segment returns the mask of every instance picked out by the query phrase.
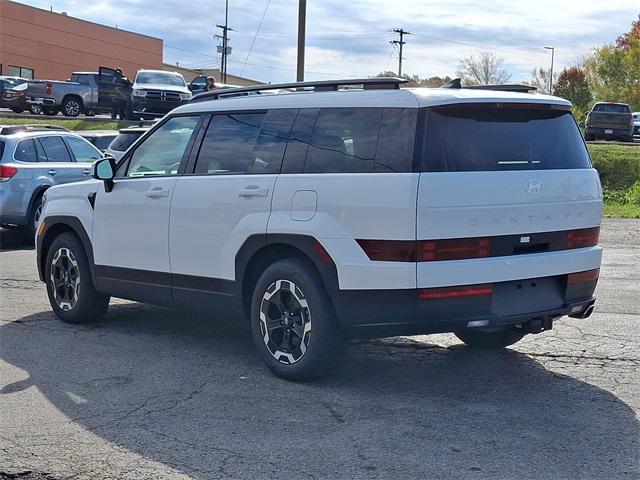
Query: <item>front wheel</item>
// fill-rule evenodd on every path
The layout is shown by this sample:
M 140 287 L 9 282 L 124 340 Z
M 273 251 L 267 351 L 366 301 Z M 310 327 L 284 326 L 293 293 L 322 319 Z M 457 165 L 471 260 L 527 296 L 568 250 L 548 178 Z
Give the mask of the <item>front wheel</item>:
M 33 103 L 35 104 L 29 104 L 29 111 L 31 114 L 38 115 L 42 114 L 43 108 L 42 110 L 42 105 Z
M 455 335 L 468 346 L 474 348 L 492 350 L 501 349 L 514 344 L 521 340 L 526 334 L 514 328 L 513 329 L 503 330 L 493 332 L 481 331 L 464 331 L 456 332 Z
M 319 275 L 312 265 L 300 259 L 286 259 L 273 264 L 266 269 L 257 282 L 252 298 L 251 317 L 251 326 L 253 338 L 261 357 L 274 374 L 284 379 L 296 381 L 308 381 L 327 375 L 336 367 L 346 351 L 346 340 L 337 323 L 332 303 Z
M 45 268 L 45 277 L 49 301 L 55 314 L 64 322 L 75 324 L 86 323 L 93 321 L 101 317 L 107 310 L 109 302 L 109 297 L 100 293 L 95 290 L 91 276 L 88 260 L 81 242 L 76 235 L 67 232 L 60 235 L 54 239 L 47 253 Z

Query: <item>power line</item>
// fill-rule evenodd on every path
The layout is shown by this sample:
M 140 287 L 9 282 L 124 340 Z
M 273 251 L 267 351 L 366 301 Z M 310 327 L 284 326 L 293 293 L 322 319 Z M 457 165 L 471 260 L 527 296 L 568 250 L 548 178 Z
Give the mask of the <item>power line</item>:
M 408 43 L 404 41 L 404 35 L 411 35 L 411 33 L 401 28 L 397 28 L 392 30 L 392 32 L 399 34 L 399 40 L 393 40 L 389 42 L 393 45 L 399 45 L 399 55 L 398 76 L 401 77 L 402 75 L 402 71 L 403 49 L 403 45 Z
M 244 71 L 247 62 L 250 56 L 259 33 L 266 14 L 272 0 L 268 0 L 262 16 L 258 25 L 257 29 L 253 38 L 248 52 L 242 67 L 240 75 L 242 75 Z

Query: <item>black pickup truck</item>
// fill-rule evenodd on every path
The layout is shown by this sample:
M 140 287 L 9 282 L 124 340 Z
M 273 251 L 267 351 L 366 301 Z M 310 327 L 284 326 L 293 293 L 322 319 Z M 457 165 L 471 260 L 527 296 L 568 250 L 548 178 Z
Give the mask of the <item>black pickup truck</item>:
M 627 142 L 632 142 L 634 125 L 632 114 L 629 105 L 620 103 L 605 102 L 595 103 L 592 109 L 588 114 L 586 119 L 585 138 L 588 141 L 599 139 L 617 139 Z

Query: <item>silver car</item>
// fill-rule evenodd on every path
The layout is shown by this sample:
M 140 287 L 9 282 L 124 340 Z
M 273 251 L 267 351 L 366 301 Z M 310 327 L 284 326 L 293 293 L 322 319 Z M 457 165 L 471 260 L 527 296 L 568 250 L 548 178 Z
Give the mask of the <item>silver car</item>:
M 29 234 L 34 234 L 41 208 L 43 192 L 51 186 L 88 179 L 91 175 L 92 164 L 102 156 L 101 152 L 87 140 L 60 127 L 22 125 L 24 126 L 0 126 L 0 225 L 5 226 L 19 227 Z

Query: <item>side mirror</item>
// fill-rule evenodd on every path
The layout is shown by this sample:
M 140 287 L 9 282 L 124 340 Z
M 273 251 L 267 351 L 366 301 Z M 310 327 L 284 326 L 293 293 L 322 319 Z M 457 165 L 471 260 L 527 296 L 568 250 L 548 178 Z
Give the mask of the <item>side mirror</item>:
M 115 158 L 111 155 L 105 155 L 104 157 L 93 164 L 92 173 L 93 178 L 100 180 L 104 182 L 106 192 L 111 192 L 114 184 L 113 180 L 115 175 L 116 165 Z

